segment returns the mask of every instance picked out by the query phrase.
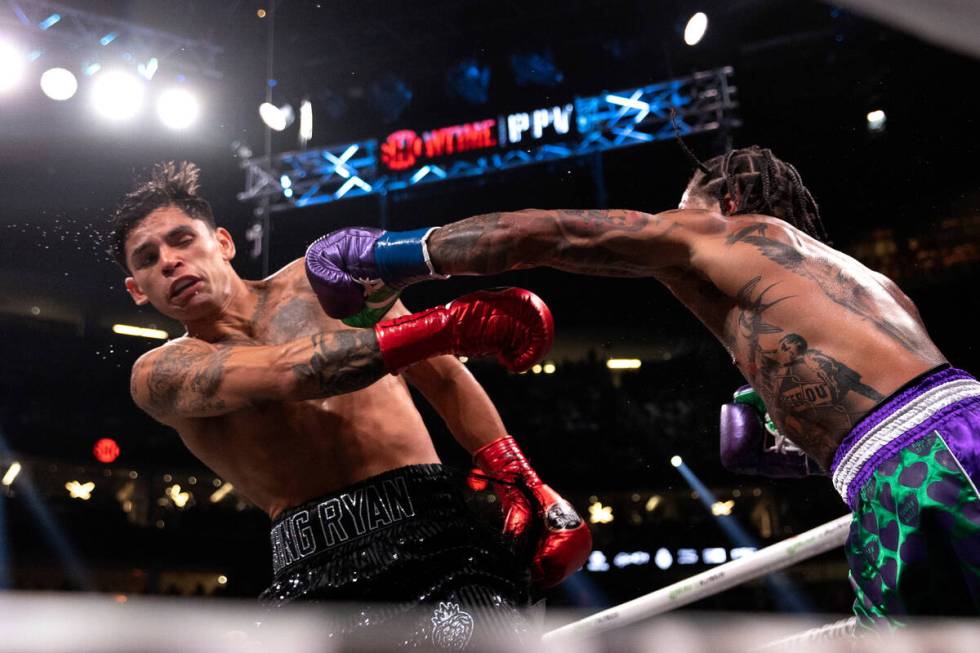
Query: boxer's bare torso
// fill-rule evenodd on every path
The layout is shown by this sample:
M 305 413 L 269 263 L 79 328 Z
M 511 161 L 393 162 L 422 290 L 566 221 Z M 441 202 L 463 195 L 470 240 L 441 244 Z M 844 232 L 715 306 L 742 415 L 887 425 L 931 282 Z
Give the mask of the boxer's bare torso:
M 843 437 L 872 407 L 914 377 L 946 361 L 930 339 L 913 304 L 892 281 L 773 217 L 754 215 L 726 217 L 709 210 L 683 209 L 654 215 L 630 211 L 558 211 L 536 210 L 484 215 L 454 223 L 433 233 L 427 246 L 437 271 L 446 274 L 487 274 L 542 265 L 584 274 L 657 278 L 704 323 L 728 350 L 734 363 L 763 398 L 779 429 L 826 468 Z
M 223 414 L 200 417 L 183 417 L 150 408 L 151 415 L 175 428 L 188 448 L 207 465 L 273 518 L 284 509 L 335 490 L 372 475 L 404 465 L 439 462 L 423 420 L 415 408 L 403 376 L 385 375 L 368 387 L 346 394 L 296 401 L 257 400 L 248 406 Z M 302 261 L 295 261 L 263 281 L 243 281 L 244 294 L 235 298 L 232 311 L 240 316 L 232 329 L 223 329 L 221 336 L 206 340 L 220 352 L 231 347 L 258 347 L 314 338 L 323 333 L 349 328 L 324 314 L 306 280 Z M 137 362 L 133 378 L 146 380 L 152 393 L 155 376 L 172 377 L 187 360 L 188 366 L 201 347 L 200 339 L 186 336 L 167 343 Z M 193 380 L 200 395 L 207 395 L 207 374 L 197 374 Z M 166 379 L 162 379 L 160 395 L 166 394 Z M 167 401 L 163 395 L 154 401 Z
M 778 220 L 761 216 L 741 216 L 728 220 L 724 234 L 697 241 L 692 275 L 664 275 L 663 282 L 721 341 L 746 379 L 761 395 L 781 431 L 827 469 L 841 440 L 868 411 L 908 380 L 946 361 L 929 337 L 913 304 L 892 281 Z

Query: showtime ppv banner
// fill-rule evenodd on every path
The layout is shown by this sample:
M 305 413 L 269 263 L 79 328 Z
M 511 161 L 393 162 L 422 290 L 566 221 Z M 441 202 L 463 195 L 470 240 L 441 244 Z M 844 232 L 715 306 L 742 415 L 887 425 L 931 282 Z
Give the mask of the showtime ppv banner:
M 402 171 L 427 163 L 437 163 L 455 155 L 480 150 L 525 146 L 531 143 L 544 143 L 569 133 L 574 110 L 572 103 L 524 112 L 514 113 L 494 119 L 484 119 L 462 124 L 446 126 L 420 133 L 405 129 L 391 133 L 380 143 L 380 159 L 383 166 L 391 171 Z
M 662 82 L 585 97 L 577 97 L 571 102 L 453 124 L 422 130 L 403 128 L 378 138 L 243 160 L 247 187 L 237 196 L 240 201 L 267 202 L 268 209 L 274 212 L 317 205 L 370 194 L 383 195 L 421 185 L 488 174 L 527 165 L 556 161 L 670 138 L 738 126 L 733 113 L 737 105 L 730 66 Z

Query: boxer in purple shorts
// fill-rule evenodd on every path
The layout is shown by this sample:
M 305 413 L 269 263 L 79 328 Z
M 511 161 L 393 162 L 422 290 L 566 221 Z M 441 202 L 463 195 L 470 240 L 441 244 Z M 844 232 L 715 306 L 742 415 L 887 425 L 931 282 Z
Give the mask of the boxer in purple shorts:
M 853 608 L 858 615 L 869 618 L 901 614 L 976 614 L 980 605 L 980 498 L 977 487 L 980 477 L 980 383 L 967 373 L 944 366 L 911 381 L 872 411 L 845 437 L 832 462 L 833 483 L 855 513 L 846 547 L 850 568 L 850 579 L 858 597 Z
M 816 203 L 795 167 L 754 145 L 700 163 L 681 199 L 679 209 L 650 214 L 627 210 L 528 210 L 480 215 L 439 227 L 403 233 L 357 228 L 332 233 L 328 247 L 312 246 L 306 254 L 307 273 L 325 311 L 336 318 L 366 317 L 382 286 L 397 291 L 412 283 L 454 275 L 485 275 L 541 266 L 579 274 L 652 278 L 666 286 L 718 339 L 761 400 L 775 430 L 791 442 L 795 466 L 831 471 L 857 517 L 851 551 L 863 545 L 862 527 L 880 537 L 916 524 L 921 536 L 893 544 L 931 565 L 936 551 L 953 552 L 940 561 L 964 588 L 976 581 L 976 494 L 969 470 L 975 470 L 979 434 L 968 421 L 976 419 L 969 394 L 975 383 L 960 372 L 934 372 L 949 362 L 932 341 L 913 302 L 892 281 L 830 246 Z M 909 612 L 980 612 L 977 595 L 964 590 L 955 606 L 945 602 L 949 588 L 915 584 L 916 600 L 907 599 L 896 554 L 888 554 L 891 538 L 849 556 L 861 614 L 890 616 Z M 967 395 L 914 393 L 944 375 L 960 375 L 952 382 Z M 762 428 L 756 421 L 740 420 L 723 437 L 739 438 L 737 429 Z M 925 470 L 913 503 L 899 488 L 914 484 Z M 925 416 L 915 425 L 892 415 Z M 897 500 L 891 517 L 885 515 L 890 497 Z M 779 475 L 799 475 L 788 465 Z

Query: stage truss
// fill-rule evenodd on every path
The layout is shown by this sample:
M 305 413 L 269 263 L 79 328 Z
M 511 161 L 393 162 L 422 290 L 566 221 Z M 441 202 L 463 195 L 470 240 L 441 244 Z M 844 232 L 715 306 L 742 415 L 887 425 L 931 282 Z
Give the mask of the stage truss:
M 650 85 L 575 99 L 569 108 L 574 107 L 574 126 L 560 138 L 537 144 L 474 150 L 437 161 L 422 162 L 396 172 L 383 165 L 381 158 L 382 144 L 376 139 L 248 159 L 241 163 L 246 173 L 245 190 L 238 195 L 238 200 L 265 204 L 273 212 L 320 205 L 354 197 L 405 190 L 418 186 L 483 175 L 524 166 L 567 159 L 672 138 L 674 134 L 670 119 L 670 109 L 676 111 L 676 123 L 681 134 L 695 134 L 738 126 L 733 113 L 737 105 L 730 66 Z M 497 121 L 502 143 L 506 120 L 501 116 Z

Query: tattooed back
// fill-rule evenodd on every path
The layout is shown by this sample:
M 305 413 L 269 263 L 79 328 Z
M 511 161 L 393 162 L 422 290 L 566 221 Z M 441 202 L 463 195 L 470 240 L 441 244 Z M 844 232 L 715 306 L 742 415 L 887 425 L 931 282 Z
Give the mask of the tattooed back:
M 914 305 L 892 281 L 778 219 L 755 215 L 720 218 L 714 229 L 691 238 L 691 269 L 685 274 L 658 274 L 675 295 L 704 322 L 731 354 L 732 360 L 763 398 L 779 429 L 827 468 L 842 438 L 871 408 L 915 376 L 946 361 L 930 339 Z

